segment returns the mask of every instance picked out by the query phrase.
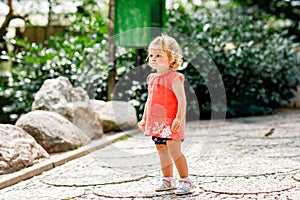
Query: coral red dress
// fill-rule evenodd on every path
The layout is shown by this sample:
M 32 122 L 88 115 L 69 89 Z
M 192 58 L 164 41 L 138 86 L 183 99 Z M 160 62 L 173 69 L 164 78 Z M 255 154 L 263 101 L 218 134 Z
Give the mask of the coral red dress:
M 178 102 L 172 88 L 172 84 L 175 79 L 179 79 L 183 85 L 184 81 L 184 75 L 178 72 L 172 70 L 164 74 L 160 75 L 156 73 L 152 73 L 147 77 L 148 91 L 147 110 L 145 130 L 145 136 L 153 136 L 163 138 L 167 138 L 176 140 L 180 140 L 184 139 L 184 135 L 185 119 L 183 119 L 181 128 L 177 133 L 171 130 L 173 120 L 174 120 L 177 114 Z

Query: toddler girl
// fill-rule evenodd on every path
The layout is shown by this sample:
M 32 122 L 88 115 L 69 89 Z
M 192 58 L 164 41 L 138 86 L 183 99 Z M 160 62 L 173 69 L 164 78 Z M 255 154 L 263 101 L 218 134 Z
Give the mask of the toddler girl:
M 150 67 L 157 71 L 156 73 L 152 73 L 147 77 L 148 91 L 148 98 L 146 103 L 142 120 L 138 123 L 139 127 L 147 137 L 151 135 L 159 154 L 162 173 L 163 174 L 162 183 L 155 191 L 164 191 L 177 189 L 176 194 L 185 194 L 190 192 L 192 184 L 188 176 L 188 168 L 186 159 L 181 150 L 181 144 L 184 138 L 185 119 L 186 111 L 186 98 L 184 88 L 184 75 L 176 71 L 178 67 L 182 64 L 181 50 L 176 40 L 172 37 L 166 35 L 162 35 L 155 38 L 149 45 L 147 61 Z M 177 188 L 173 176 L 173 161 L 180 176 L 179 183 L 179 187 Z

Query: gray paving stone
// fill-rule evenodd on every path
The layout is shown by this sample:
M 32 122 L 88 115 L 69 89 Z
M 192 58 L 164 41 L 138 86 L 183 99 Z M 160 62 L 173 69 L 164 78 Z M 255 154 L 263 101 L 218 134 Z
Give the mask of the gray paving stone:
M 246 194 L 249 196 L 254 196 L 259 193 L 267 193 L 284 191 L 296 187 L 294 183 L 289 179 L 285 179 L 285 178 L 280 180 L 275 177 L 266 177 L 262 176 L 264 177 L 241 177 L 235 178 L 227 177 L 223 179 L 221 179 L 216 182 L 214 182 L 203 184 L 200 186 L 206 191 L 229 194 Z
M 225 177 L 227 176 L 231 177 L 242 176 L 252 176 L 265 175 L 292 171 L 300 168 L 300 163 L 288 159 L 280 158 L 276 159 L 276 162 L 274 162 L 274 159 L 263 157 L 254 156 L 236 157 L 225 156 L 223 157 L 211 157 L 207 159 L 203 160 L 200 159 L 190 164 L 190 171 L 193 175 L 202 176 L 221 176 Z
M 82 158 L 81 162 L 73 161 L 68 163 L 63 166 L 59 166 L 53 170 L 46 172 L 43 176 L 42 182 L 50 185 L 57 186 L 83 186 L 100 185 L 112 183 L 119 183 L 138 180 L 143 178 L 147 175 L 140 173 L 125 173 L 122 171 L 117 170 L 113 168 L 109 168 L 99 167 L 100 162 L 93 157 L 93 156 L 89 155 Z M 68 170 L 66 173 L 66 168 Z
M 173 198 L 178 197 L 172 191 L 162 192 L 155 192 L 155 187 L 158 183 L 158 179 L 157 178 L 149 177 L 150 178 L 141 179 L 143 180 L 127 183 L 123 183 L 115 185 L 105 185 L 97 187 L 94 189 L 94 193 L 99 196 L 115 198 L 149 198 L 156 197 L 169 198 Z M 188 195 L 184 195 L 184 198 L 187 198 L 197 196 L 201 192 L 200 190 L 196 188 L 193 194 Z
M 297 181 L 299 181 L 300 183 L 300 173 L 296 173 L 298 174 L 295 174 L 293 178 Z
M 44 184 L 35 179 L 36 180 L 24 181 L 14 186 L 2 189 L 0 192 L 0 199 L 3 200 L 30 200 L 37 199 L 42 200 L 59 199 L 63 199 L 79 197 L 85 193 L 85 191 L 83 188 L 65 187 L 53 187 L 46 184 Z
M 288 193 L 288 198 L 286 199 L 291 200 L 299 200 L 300 198 L 300 190 L 297 191 L 289 194 Z

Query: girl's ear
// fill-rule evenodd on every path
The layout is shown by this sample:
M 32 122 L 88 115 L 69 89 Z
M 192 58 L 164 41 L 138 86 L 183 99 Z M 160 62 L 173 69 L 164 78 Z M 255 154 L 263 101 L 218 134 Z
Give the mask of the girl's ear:
M 174 68 L 176 63 L 177 63 L 175 59 L 171 64 L 170 62 L 170 67 L 173 68 Z

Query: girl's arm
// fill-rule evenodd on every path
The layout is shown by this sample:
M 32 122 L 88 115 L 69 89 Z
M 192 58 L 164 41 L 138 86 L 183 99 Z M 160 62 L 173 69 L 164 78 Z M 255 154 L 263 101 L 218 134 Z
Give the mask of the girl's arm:
M 138 124 L 138 125 L 142 132 L 143 130 L 144 132 L 146 123 L 147 118 L 146 120 L 147 113 L 148 101 L 146 101 L 143 114 L 142 119 Z
M 172 130 L 176 132 L 180 130 L 182 128 L 182 124 L 184 117 L 185 119 L 186 111 L 186 97 L 183 83 L 181 81 L 179 78 L 177 78 L 173 81 L 172 86 L 172 88 L 175 95 L 177 99 L 178 103 L 177 113 L 175 118 L 172 124 Z

